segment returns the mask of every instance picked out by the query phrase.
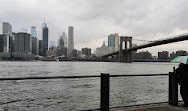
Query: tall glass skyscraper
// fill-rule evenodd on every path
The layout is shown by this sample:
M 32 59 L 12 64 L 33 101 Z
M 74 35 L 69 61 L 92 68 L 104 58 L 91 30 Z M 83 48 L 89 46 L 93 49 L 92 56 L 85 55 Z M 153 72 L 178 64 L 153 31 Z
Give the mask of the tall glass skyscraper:
M 111 47 L 115 47 L 115 36 L 112 34 L 108 36 L 108 46 Z
M 68 29 L 68 57 L 72 57 L 72 52 L 74 49 L 74 28 L 71 26 L 69 26 Z
M 118 33 L 114 33 L 116 34 L 110 34 L 108 37 L 108 47 L 112 47 L 113 49 L 113 51 L 118 51 L 119 49 L 119 38 Z
M 37 37 L 37 33 L 36 28 L 37 27 L 33 26 L 31 28 L 31 33 L 32 37 Z
M 46 56 L 46 52 L 48 49 L 48 29 L 46 23 L 43 23 L 42 27 L 42 31 L 43 43 L 43 56 Z
M 3 34 L 8 35 L 10 35 L 12 32 L 12 25 L 11 24 L 7 22 L 3 22 L 2 25 L 3 26 L 2 29 Z

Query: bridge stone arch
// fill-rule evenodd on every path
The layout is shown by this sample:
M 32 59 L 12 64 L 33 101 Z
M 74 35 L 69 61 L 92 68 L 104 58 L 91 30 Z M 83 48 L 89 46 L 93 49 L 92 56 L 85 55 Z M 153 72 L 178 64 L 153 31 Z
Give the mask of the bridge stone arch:
M 122 41 L 122 46 L 121 44 L 123 50 L 124 48 L 125 50 L 125 41 Z
M 122 36 L 120 38 L 120 54 L 119 58 L 120 62 L 131 63 L 132 61 L 131 56 L 131 52 L 127 52 L 123 50 L 123 46 L 125 49 L 125 50 L 132 47 L 132 37 Z

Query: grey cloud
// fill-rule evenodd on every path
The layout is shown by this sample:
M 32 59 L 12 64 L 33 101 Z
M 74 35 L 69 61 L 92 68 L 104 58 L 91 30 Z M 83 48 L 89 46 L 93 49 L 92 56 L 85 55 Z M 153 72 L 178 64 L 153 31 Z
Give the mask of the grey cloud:
M 150 33 L 156 34 L 157 33 L 163 33 L 167 32 L 172 31 L 176 28 L 188 28 L 186 27 L 187 17 L 186 12 L 188 11 L 188 7 L 186 7 L 187 1 L 179 0 L 181 1 L 171 0 L 172 1 L 166 0 L 161 1 L 159 0 L 141 0 L 143 1 L 137 0 L 125 0 L 127 1 L 122 0 L 117 2 L 118 1 L 110 0 L 107 1 L 105 0 L 101 1 L 94 2 L 89 2 L 89 9 L 88 9 L 80 16 L 77 18 L 83 21 L 102 20 L 113 21 L 114 25 L 117 25 L 123 28 L 127 28 L 130 31 L 136 35 L 144 35 Z

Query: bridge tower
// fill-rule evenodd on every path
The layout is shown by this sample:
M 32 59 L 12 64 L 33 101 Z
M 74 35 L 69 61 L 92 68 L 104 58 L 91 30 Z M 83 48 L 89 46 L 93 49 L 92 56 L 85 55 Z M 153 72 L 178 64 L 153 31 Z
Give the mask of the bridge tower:
M 120 51 L 119 56 L 119 61 L 122 62 L 127 63 L 131 63 L 132 61 L 131 56 L 131 52 L 127 52 L 124 50 L 131 48 L 132 46 L 132 37 L 130 37 L 124 36 L 126 37 L 122 36 L 120 38 L 120 49 L 119 53 Z

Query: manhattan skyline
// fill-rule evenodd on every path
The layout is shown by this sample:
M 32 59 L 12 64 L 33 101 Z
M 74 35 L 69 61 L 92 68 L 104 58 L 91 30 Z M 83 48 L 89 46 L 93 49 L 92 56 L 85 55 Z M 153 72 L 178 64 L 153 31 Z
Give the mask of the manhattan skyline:
M 98 1 L 84 0 L 75 1 L 71 0 L 33 0 L 24 1 L 18 0 L 1 0 L 0 3 L 1 8 L 0 17 L 1 15 L 0 22 L 9 22 L 13 28 L 13 32 L 20 32 L 22 28 L 27 29 L 29 34 L 31 26 L 36 26 L 38 35 L 37 38 L 41 39 L 41 25 L 45 16 L 48 27 L 49 29 L 49 41 L 58 41 L 59 35 L 63 32 L 68 33 L 67 27 L 71 26 L 75 27 L 74 34 L 74 43 L 76 49 L 80 49 L 84 47 L 89 47 L 95 49 L 101 46 L 104 40 L 107 43 L 108 36 L 113 33 L 117 33 L 121 36 L 131 36 L 136 39 L 151 40 L 156 40 L 188 32 L 187 20 L 188 16 L 185 14 L 188 10 L 188 6 L 187 8 L 186 5 L 188 1 L 184 0 L 179 1 L 173 0 L 169 1 L 165 0 L 161 2 L 156 0 L 157 1 L 149 1 L 145 0 L 141 1 L 135 0 L 130 0 L 124 1 L 120 0 L 119 2 L 111 0 Z M 172 52 L 178 50 L 184 50 L 188 51 L 188 42 L 184 41 L 179 43 L 160 46 L 161 47 L 156 47 L 144 49 L 150 51 L 153 55 L 157 55 L 157 52 L 165 50 Z M 2 33 L 2 27 L 0 27 L 0 33 Z

